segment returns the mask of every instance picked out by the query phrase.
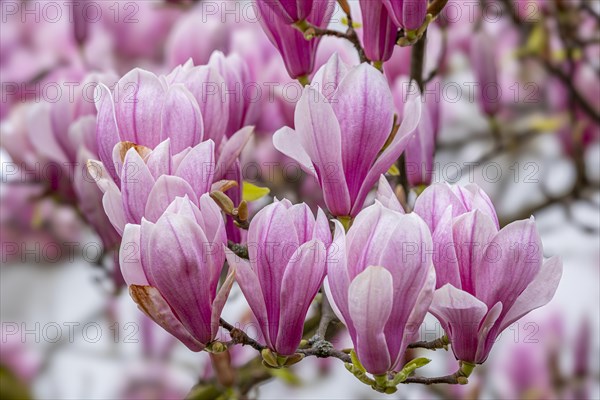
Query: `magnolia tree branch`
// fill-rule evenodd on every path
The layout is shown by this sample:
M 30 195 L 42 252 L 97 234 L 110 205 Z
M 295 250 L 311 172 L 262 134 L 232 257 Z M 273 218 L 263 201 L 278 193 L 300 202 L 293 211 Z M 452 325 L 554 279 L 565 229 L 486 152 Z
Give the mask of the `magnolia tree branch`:
M 347 40 L 352 43 L 358 53 L 359 57 L 361 63 L 370 62 L 366 55 L 363 47 L 353 25 L 353 20 L 348 6 L 340 3 L 346 15 L 348 28 L 347 28 L 346 32 L 342 32 L 330 29 L 326 29 L 318 27 L 306 21 L 300 21 L 293 25 L 294 27 L 302 32 L 307 40 L 311 40 L 315 37 L 327 36 L 331 36 Z

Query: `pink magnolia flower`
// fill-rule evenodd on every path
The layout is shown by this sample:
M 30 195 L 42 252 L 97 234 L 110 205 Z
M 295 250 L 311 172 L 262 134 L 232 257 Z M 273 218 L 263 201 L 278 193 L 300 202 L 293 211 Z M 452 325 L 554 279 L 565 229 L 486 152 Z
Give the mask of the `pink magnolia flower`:
M 88 161 L 88 169 L 90 174 L 104 193 L 103 201 L 104 209 L 114 227 L 121 235 L 127 223 L 140 224 L 143 218 L 155 223 L 176 197 L 187 196 L 192 203 L 197 204 L 202 195 L 209 192 L 214 179 L 215 170 L 214 149 L 214 142 L 210 139 L 191 148 L 187 148 L 176 154 L 171 154 L 171 139 L 166 139 L 153 150 L 127 142 L 118 143 L 114 149 L 114 163 L 120 185 L 116 184 L 110 177 L 104 164 L 94 160 Z
M 305 77 L 312 73 L 314 66 L 315 56 L 318 45 L 320 41 L 320 37 L 316 37 L 310 40 L 306 40 L 302 32 L 292 26 L 278 14 L 273 12 L 268 0 L 255 0 L 256 8 L 258 13 L 257 17 L 264 31 L 271 42 L 277 49 L 283 58 L 287 71 L 292 78 Z M 334 10 L 335 0 L 324 0 L 326 1 L 302 2 L 305 3 L 312 3 L 311 12 L 307 15 L 306 20 L 317 27 L 326 28 L 330 20 Z M 302 6 L 304 10 L 306 4 Z
M 497 337 L 505 328 L 531 311 L 548 303 L 554 295 L 562 273 L 562 262 L 558 256 L 543 262 L 542 244 L 533 219 L 513 222 L 500 230 L 494 208 L 488 196 L 475 185 L 451 188 L 443 183 L 428 187 L 415 203 L 415 212 L 423 217 L 433 233 L 437 287 L 430 310 L 440 321 L 451 343 L 456 359 L 479 364 L 485 361 Z
M 329 210 L 335 216 L 356 216 L 362 208 L 367 195 L 381 174 L 387 171 L 402 153 L 419 121 L 421 112 L 420 100 L 414 96 L 405 105 L 405 117 L 394 137 L 390 138 L 393 122 L 393 100 L 387 81 L 381 73 L 367 63 L 351 68 L 334 55 L 316 74 L 311 85 L 305 88 L 295 110 L 295 130 L 285 126 L 275 133 L 273 143 L 278 150 L 297 161 L 309 174 L 318 178 Z
M 386 61 L 390 59 L 395 47 L 398 28 L 390 17 L 388 11 L 381 1 L 375 0 L 361 0 L 360 5 L 362 17 L 363 31 L 363 41 L 365 53 L 368 58 L 373 61 Z
M 414 339 L 431 303 L 435 282 L 435 273 L 430 252 L 425 251 L 432 247 L 431 236 L 425 223 L 415 214 L 404 214 L 386 208 L 378 202 L 366 208 L 358 215 L 347 234 L 337 220 L 332 246 L 335 250 L 327 260 L 327 295 L 337 315 L 347 326 L 359 359 L 367 371 L 376 375 L 399 370 L 403 366 L 405 350 L 409 342 Z
M 424 22 L 427 12 L 427 8 L 428 0 L 381 0 L 388 10 L 394 22 L 397 26 L 409 31 L 418 29 Z
M 224 137 L 229 121 L 229 104 L 224 100 L 225 80 L 214 68 L 206 66 L 193 67 L 190 62 L 174 69 L 169 75 L 158 77 L 150 72 L 136 68 L 120 79 L 112 92 L 105 85 L 99 84 L 96 95 L 98 112 L 97 125 L 98 149 L 99 156 L 113 179 L 119 184 L 119 180 L 116 169 L 112 168 L 113 162 L 113 151 L 118 142 L 127 141 L 153 149 L 167 138 L 171 139 L 170 144 L 171 154 L 177 154 L 189 147 L 193 147 L 205 140 L 211 139 L 215 142 L 219 169 L 215 176 L 216 181 L 220 179 L 233 162 L 232 156 L 237 157 L 245 144 L 249 140 L 252 129 L 247 128 L 241 129 L 228 139 Z
M 316 220 L 308 206 L 304 203 L 295 205 L 284 199 L 261 209 L 251 221 L 248 234 L 248 241 L 249 260 L 241 259 L 226 248 L 227 259 L 230 265 L 235 267 L 237 280 L 258 322 L 267 346 L 280 355 L 290 355 L 294 354 L 302 338 L 303 326 L 308 309 L 324 278 L 327 253 L 331 240 L 329 225 L 324 213 L 319 209 Z
M 232 270 L 217 292 L 217 287 L 225 259 L 223 248 L 227 241 L 223 219 L 220 209 L 207 194 L 200 197 L 199 207 L 186 196 L 176 198 L 154 223 L 143 218 L 140 224 L 129 224 L 125 227 L 120 253 L 120 266 L 131 296 L 141 310 L 163 328 L 177 338 L 193 351 L 200 351 L 215 338 L 218 331 L 220 314 L 233 284 L 234 274 Z

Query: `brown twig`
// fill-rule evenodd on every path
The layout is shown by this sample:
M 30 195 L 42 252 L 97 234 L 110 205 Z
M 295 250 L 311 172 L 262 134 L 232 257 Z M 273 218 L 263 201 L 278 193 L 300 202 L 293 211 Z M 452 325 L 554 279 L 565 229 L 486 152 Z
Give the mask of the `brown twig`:
M 230 334 L 233 343 L 235 344 L 248 345 L 260 352 L 261 351 L 266 348 L 255 340 L 249 337 L 246 333 L 230 324 L 222 318 L 219 321 L 220 326 L 227 330 Z
M 431 350 L 442 349 L 447 349 L 449 342 L 447 336 L 443 336 L 439 338 L 432 341 L 421 341 L 409 344 L 408 347 L 410 349 L 414 349 L 419 348 Z

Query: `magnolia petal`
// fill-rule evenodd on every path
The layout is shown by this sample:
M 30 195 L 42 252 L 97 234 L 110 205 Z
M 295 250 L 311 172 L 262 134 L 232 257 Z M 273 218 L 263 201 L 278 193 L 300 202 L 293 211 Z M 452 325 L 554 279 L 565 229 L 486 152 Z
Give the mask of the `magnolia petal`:
M 147 219 L 152 222 L 156 222 L 171 203 L 178 197 L 184 197 L 187 195 L 193 203 L 197 204 L 198 201 L 195 193 L 191 186 L 183 179 L 177 176 L 168 175 L 164 175 L 159 177 L 149 193 L 144 216 Z
M 534 279 L 520 295 L 511 308 L 505 315 L 500 328 L 501 331 L 533 310 L 538 308 L 548 303 L 553 297 L 558 287 L 562 274 L 563 265 L 560 257 L 555 256 L 545 261 L 541 269 Z
M 298 162 L 301 168 L 308 174 L 317 177 L 315 170 L 310 157 L 304 148 L 303 148 L 299 134 L 292 129 L 286 126 L 276 131 L 273 136 L 273 144 L 276 149 L 288 157 Z
M 331 99 L 343 78 L 346 76 L 350 68 L 339 56 L 336 51 L 329 59 L 315 74 L 311 82 L 311 86 L 322 93 L 326 99 Z
M 478 346 L 479 328 L 481 322 L 487 314 L 488 310 L 487 306 L 482 302 L 470 294 L 457 288 L 449 284 L 447 284 L 434 292 L 433 300 L 429 311 L 440 321 L 451 343 L 451 346 L 457 359 L 473 363 L 476 362 L 476 355 Z
M 414 212 L 421 216 L 430 228 L 432 232 L 435 231 L 440 220 L 448 207 L 452 206 L 452 217 L 456 217 L 463 214 L 468 211 L 461 200 L 455 195 L 449 185 L 442 183 L 436 183 L 426 188 L 416 200 L 414 208 Z
M 135 223 L 139 223 L 144 215 L 145 217 L 145 211 L 148 200 L 155 181 L 142 158 L 135 148 L 131 148 L 127 151 L 121 175 L 121 183 L 124 209 L 128 222 Z
M 115 89 L 115 113 L 121 139 L 153 148 L 161 142 L 161 114 L 166 92 L 164 87 L 157 76 L 150 72 L 139 68 L 135 68 L 120 79 Z
M 478 335 L 478 345 L 475 360 L 476 363 L 482 363 L 486 360 L 499 332 L 496 322 L 503 310 L 503 304 L 499 301 L 489 310 L 484 320 L 480 324 Z
M 371 167 L 361 187 L 352 210 L 352 214 L 355 215 L 360 211 L 367 195 L 381 174 L 386 172 L 395 162 L 400 156 L 418 125 L 421 115 L 421 101 L 420 96 L 410 96 L 405 106 L 404 113 L 405 117 L 392 141 L 383 151 Z
M 129 288 L 130 295 L 144 313 L 164 329 L 178 339 L 191 350 L 197 352 L 203 350 L 205 345 L 194 338 L 191 334 L 181 323 L 177 318 L 167 303 L 156 288 L 149 286 L 132 285 Z
M 152 281 L 185 327 L 201 342 L 206 343 L 213 339 L 211 323 L 212 313 L 212 304 L 216 295 L 216 285 L 225 257 L 219 245 L 217 254 L 213 249 L 199 225 L 194 221 L 182 215 L 174 214 L 166 214 L 159 219 L 150 235 L 148 246 L 149 257 L 148 264 L 149 275 L 152 275 Z
M 278 354 L 287 355 L 294 354 L 300 343 L 302 337 L 304 322 L 308 309 L 320 287 L 325 275 L 326 248 L 321 241 L 315 239 L 305 243 L 297 249 L 286 268 L 283 278 L 281 289 L 281 301 L 278 331 L 275 348 Z
M 140 232 L 141 226 L 136 224 L 127 224 L 124 230 L 119 253 L 119 262 L 122 274 L 125 282 L 128 286 L 133 285 L 149 285 L 142 266 L 140 253 L 141 249 L 140 245 L 141 237 L 140 238 L 141 230 Z
M 223 138 L 229 121 L 229 105 L 225 98 L 223 91 L 225 87 L 225 83 L 224 79 L 215 68 L 208 66 L 201 66 L 190 69 L 186 74 L 182 82 L 195 98 L 199 106 L 203 118 L 204 134 L 204 140 L 212 139 L 215 143 L 219 144 Z
M 211 327 L 212 331 L 212 336 L 215 337 L 218 331 L 219 325 L 220 316 L 224 307 L 232 287 L 235 280 L 235 268 L 230 268 L 230 270 L 219 290 L 212 305 Z
M 152 176 L 156 179 L 162 175 L 171 175 L 173 167 L 172 165 L 171 150 L 171 140 L 168 138 L 162 142 L 148 155 L 146 160 L 146 164 Z
M 377 188 L 376 198 L 383 206 L 403 214 L 405 213 L 404 209 L 401 204 L 393 190 L 384 175 L 382 174 L 379 179 L 378 190 Z
M 457 257 L 462 290 L 478 295 L 476 288 L 477 274 L 482 264 L 486 247 L 497 232 L 495 225 L 491 218 L 486 214 L 478 210 L 474 210 L 457 217 L 454 221 L 452 228 L 453 242 Z
M 107 216 L 108 216 L 110 222 L 120 235 L 122 235 L 124 231 L 125 226 L 127 223 L 127 218 L 123 206 L 123 200 L 121 194 L 115 186 L 106 191 L 102 199 L 102 204 Z
M 351 198 L 356 197 L 365 178 L 392 130 L 393 118 L 393 99 L 386 79 L 380 72 L 366 62 L 348 72 L 340 83 L 336 92 L 332 97 L 331 104 L 340 127 L 341 135 L 343 169 Z
M 214 143 L 211 139 L 197 145 L 182 159 L 177 168 L 175 175 L 186 181 L 192 188 L 198 197 L 205 193 L 209 192 L 212 184 L 215 170 L 214 149 Z
M 340 127 L 333 109 L 323 95 L 310 87 L 306 87 L 296 107 L 295 114 L 295 123 L 296 131 L 299 135 L 302 146 L 310 157 L 316 169 L 324 195 L 325 201 L 331 213 L 337 216 L 344 216 L 349 215 L 351 207 L 351 201 L 344 173 Z
M 432 238 L 434 249 L 433 260 L 436 270 L 437 281 L 436 288 L 439 288 L 448 283 L 459 289 L 462 289 L 460 270 L 457 253 L 458 250 L 454 241 L 453 234 L 453 208 L 450 204 L 437 223 L 436 229 L 433 231 Z
M 348 309 L 355 328 L 354 345 L 359 359 L 367 371 L 375 375 L 383 374 L 391 370 L 391 361 L 384 332 L 385 326 L 392 310 L 393 296 L 393 277 L 386 268 L 375 266 L 369 266 L 352 281 L 348 290 Z
M 230 267 L 235 269 L 235 278 L 239 285 L 260 327 L 266 343 L 270 348 L 274 348 L 270 338 L 268 326 L 268 317 L 263 293 L 258 278 L 249 261 L 241 258 L 226 247 L 224 246 L 227 261 Z
M 393 361 L 392 370 L 401 370 L 407 345 L 411 342 L 417 340 L 420 326 L 423 322 L 432 302 L 436 283 L 436 275 L 434 267 L 432 263 L 429 268 L 426 280 L 417 297 L 413 308 L 404 326 L 400 327 L 404 332 L 402 339 L 397 351 L 390 350 L 390 355 Z M 390 335 L 387 336 L 389 348 Z
M 117 124 L 114 101 L 111 91 L 104 84 L 100 83 L 96 87 L 94 97 L 96 100 L 97 113 L 96 132 L 98 147 L 98 154 L 101 161 L 108 166 L 112 165 L 112 157 L 114 146 L 121 141 Z M 109 172 L 114 181 L 118 182 L 117 171 L 113 168 L 109 168 Z
M 327 262 L 327 284 L 325 287 L 327 291 L 327 296 L 337 316 L 347 327 L 351 334 L 355 331 L 348 310 L 348 288 L 350 284 L 347 268 L 346 236 L 344 228 L 339 221 L 334 220 L 335 229 L 332 244 L 328 247 Z
M 504 313 L 508 312 L 518 297 L 534 279 L 540 270 L 543 260 L 541 240 L 536 228 L 533 218 L 528 220 L 516 221 L 506 226 L 495 235 L 485 250 L 484 257 L 475 279 L 475 289 L 478 297 L 490 307 L 497 302 L 502 302 L 504 309 Z
M 192 94 L 181 84 L 175 84 L 167 91 L 161 115 L 161 142 L 167 138 L 171 138 L 171 149 L 174 153 L 178 153 L 188 147 L 192 147 L 201 142 L 203 138 L 204 130 L 203 118 L 196 100 Z
M 220 152 L 217 163 L 217 172 L 214 180 L 222 180 L 226 173 L 232 166 L 241 153 L 252 136 L 254 130 L 254 126 L 246 126 L 236 132 L 223 143 L 225 143 Z

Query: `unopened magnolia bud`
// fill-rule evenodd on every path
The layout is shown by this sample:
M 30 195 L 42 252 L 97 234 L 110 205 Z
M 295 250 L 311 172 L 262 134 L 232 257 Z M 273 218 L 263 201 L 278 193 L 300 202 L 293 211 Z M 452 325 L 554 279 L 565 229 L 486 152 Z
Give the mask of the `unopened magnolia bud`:
M 234 209 L 234 204 L 232 200 L 226 195 L 220 191 L 211 191 L 210 196 L 225 213 L 231 215 Z

